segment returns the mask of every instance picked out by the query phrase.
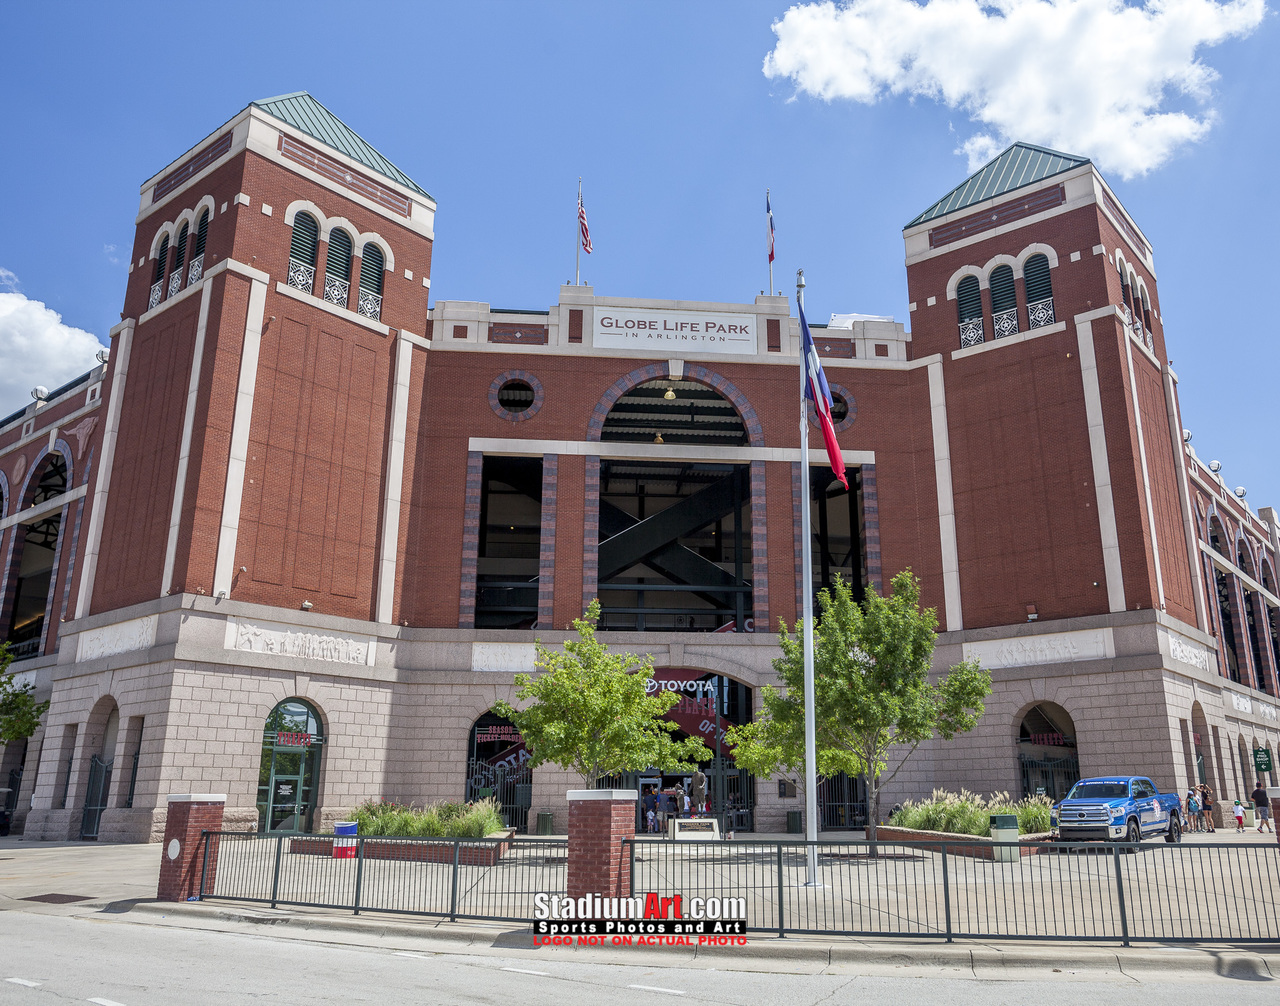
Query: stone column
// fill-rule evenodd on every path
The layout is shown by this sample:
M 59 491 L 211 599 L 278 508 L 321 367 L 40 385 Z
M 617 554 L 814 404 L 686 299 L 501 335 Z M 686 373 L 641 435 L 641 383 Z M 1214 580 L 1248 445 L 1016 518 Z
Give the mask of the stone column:
M 157 893 L 157 900 L 182 902 L 199 895 L 202 868 L 206 869 L 205 888 L 211 890 L 216 870 L 218 849 L 216 840 L 211 843 L 206 866 L 202 831 L 220 831 L 227 794 L 173 794 L 168 797 L 168 807 Z
M 567 896 L 574 899 L 593 894 L 605 897 L 629 897 L 631 881 L 629 853 L 622 846 L 622 839 L 634 837 L 638 792 L 631 790 L 570 790 L 567 794 L 569 806 Z

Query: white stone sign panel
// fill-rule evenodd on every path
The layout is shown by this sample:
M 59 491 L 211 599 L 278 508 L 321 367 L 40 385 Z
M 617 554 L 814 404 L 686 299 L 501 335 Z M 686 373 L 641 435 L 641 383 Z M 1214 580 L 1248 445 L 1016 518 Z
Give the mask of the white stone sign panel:
M 159 616 L 154 614 L 84 631 L 78 636 L 77 661 L 85 661 L 132 651 L 148 649 L 155 644 Z
M 225 648 L 230 649 L 324 661 L 367 666 L 373 666 L 376 650 L 372 637 L 300 630 L 295 627 L 277 623 L 257 622 L 232 617 L 227 623 Z
M 1162 633 L 1167 637 L 1170 655 L 1174 660 L 1191 665 L 1207 672 L 1212 672 L 1214 662 L 1208 650 L 1200 644 L 1193 642 L 1173 633 L 1167 631 Z
M 983 668 L 1002 668 L 1111 658 L 1115 656 L 1114 642 L 1110 629 L 1081 630 L 1039 635 L 1019 636 L 1007 639 L 966 642 L 963 647 L 965 660 L 976 659 Z
M 534 663 L 536 654 L 535 645 L 530 643 L 473 642 L 472 648 L 471 671 L 511 673 L 519 672 L 532 673 L 535 669 Z
M 597 348 L 658 351 L 666 353 L 753 355 L 757 353 L 756 319 L 754 315 L 668 310 L 598 307 L 594 315 L 593 345 Z

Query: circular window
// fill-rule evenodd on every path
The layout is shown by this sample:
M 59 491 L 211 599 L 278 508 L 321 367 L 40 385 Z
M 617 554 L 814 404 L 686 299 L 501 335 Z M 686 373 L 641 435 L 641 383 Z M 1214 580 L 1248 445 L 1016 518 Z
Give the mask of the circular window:
M 835 432 L 842 432 L 850 427 L 856 419 L 857 413 L 856 401 L 851 393 L 843 387 L 837 384 L 829 384 L 833 402 L 832 409 L 832 416 Z M 808 413 L 810 422 L 817 426 L 816 413 L 811 403 L 808 403 Z
M 542 405 L 544 393 L 541 383 L 531 374 L 521 371 L 508 371 L 495 378 L 489 389 L 489 400 L 491 408 L 498 417 L 514 422 L 522 422 L 536 414 Z

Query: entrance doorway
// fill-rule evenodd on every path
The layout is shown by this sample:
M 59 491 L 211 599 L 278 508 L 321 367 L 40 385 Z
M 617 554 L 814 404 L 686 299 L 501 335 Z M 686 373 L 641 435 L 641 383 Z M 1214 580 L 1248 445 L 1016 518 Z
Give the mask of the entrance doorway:
M 532 773 L 529 755 L 522 736 L 512 722 L 490 711 L 478 718 L 471 731 L 466 784 L 466 802 L 492 798 L 497 800 L 505 825 L 527 834 L 529 813 L 532 801 Z
M 310 704 L 300 699 L 288 699 L 276 706 L 268 717 L 264 731 L 258 794 L 259 832 L 309 832 L 313 830 L 317 796 L 321 755 L 325 738 L 319 714 Z
M 1055 802 L 1062 799 L 1080 777 L 1076 740 L 1073 720 L 1066 710 L 1054 703 L 1044 702 L 1032 706 L 1024 715 L 1019 725 L 1018 748 L 1022 796 L 1044 796 Z

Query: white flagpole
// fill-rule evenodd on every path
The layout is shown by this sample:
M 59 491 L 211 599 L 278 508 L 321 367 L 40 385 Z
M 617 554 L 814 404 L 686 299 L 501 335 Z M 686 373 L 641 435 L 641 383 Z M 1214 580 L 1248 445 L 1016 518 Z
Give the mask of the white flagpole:
M 769 296 L 773 296 L 774 292 L 773 279 L 773 232 L 772 221 L 767 218 L 767 224 L 769 228 L 770 244 L 770 257 L 768 265 L 769 273 L 769 285 L 766 292 Z M 770 189 L 766 188 L 766 194 L 767 206 L 771 212 L 770 193 Z
M 808 386 L 803 336 L 800 347 L 801 400 L 800 404 L 800 490 L 802 533 L 802 600 L 804 680 L 805 740 L 805 808 L 807 851 L 807 873 L 806 886 L 821 886 L 817 878 L 816 843 L 818 839 L 814 662 L 813 625 L 812 546 L 808 433 L 809 421 L 805 393 Z M 802 270 L 797 270 L 797 304 L 803 310 L 805 282 Z
M 575 216 L 575 232 L 576 236 L 575 257 L 575 285 L 580 285 L 580 259 L 582 240 L 581 229 L 582 183 L 581 177 L 579 178 L 578 201 Z

